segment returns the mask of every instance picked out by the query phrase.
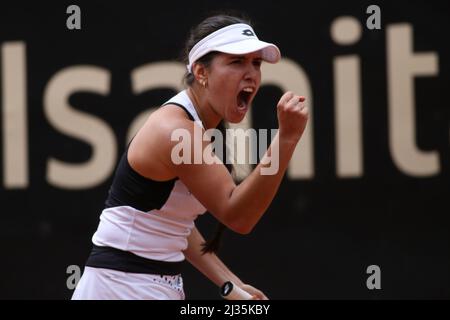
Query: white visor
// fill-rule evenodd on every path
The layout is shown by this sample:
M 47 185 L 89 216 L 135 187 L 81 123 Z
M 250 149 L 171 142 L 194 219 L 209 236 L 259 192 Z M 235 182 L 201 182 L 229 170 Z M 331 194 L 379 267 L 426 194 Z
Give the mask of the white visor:
M 280 51 L 276 45 L 259 40 L 252 28 L 246 24 L 239 23 L 227 26 L 216 31 L 210 34 L 201 40 L 193 47 L 189 53 L 189 65 L 187 65 L 187 69 L 190 74 L 192 71 L 192 66 L 197 60 L 210 52 L 215 51 L 230 54 L 237 54 L 237 55 L 255 52 L 261 50 L 263 60 L 270 63 L 277 63 L 281 57 Z

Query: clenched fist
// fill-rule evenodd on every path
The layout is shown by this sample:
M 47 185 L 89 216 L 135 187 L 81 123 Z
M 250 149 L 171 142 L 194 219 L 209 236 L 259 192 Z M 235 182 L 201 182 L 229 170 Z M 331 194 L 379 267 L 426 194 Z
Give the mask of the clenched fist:
M 277 106 L 277 114 L 278 118 L 280 139 L 297 143 L 301 137 L 307 124 L 308 116 L 308 110 L 306 106 L 304 106 L 305 97 L 296 95 L 294 93 L 287 91 L 280 99 Z

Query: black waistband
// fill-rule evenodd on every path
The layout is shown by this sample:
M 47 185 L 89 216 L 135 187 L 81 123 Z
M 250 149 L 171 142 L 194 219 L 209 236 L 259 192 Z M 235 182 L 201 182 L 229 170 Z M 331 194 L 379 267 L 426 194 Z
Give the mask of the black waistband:
M 160 275 L 175 275 L 180 274 L 184 261 L 176 262 L 170 262 L 154 260 L 141 257 L 129 252 L 109 247 L 93 245 L 93 248 L 89 257 L 86 263 L 86 266 L 98 268 L 103 268 L 116 270 L 133 273 L 157 274 Z

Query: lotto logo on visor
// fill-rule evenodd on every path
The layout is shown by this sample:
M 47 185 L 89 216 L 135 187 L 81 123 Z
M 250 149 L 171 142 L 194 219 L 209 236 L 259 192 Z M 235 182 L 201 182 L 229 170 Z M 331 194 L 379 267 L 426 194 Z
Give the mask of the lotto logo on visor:
M 187 67 L 188 72 L 192 72 L 192 65 L 199 59 L 210 52 L 215 51 L 231 54 L 241 55 L 259 51 L 261 51 L 263 60 L 271 63 L 275 63 L 279 61 L 281 57 L 280 51 L 276 45 L 259 40 L 254 31 L 248 24 L 233 24 L 218 30 L 210 34 L 198 42 L 191 50 L 189 54 L 189 63 Z
M 248 36 L 255 36 L 255 34 L 251 31 L 253 30 L 247 29 L 243 31 L 242 34 Z

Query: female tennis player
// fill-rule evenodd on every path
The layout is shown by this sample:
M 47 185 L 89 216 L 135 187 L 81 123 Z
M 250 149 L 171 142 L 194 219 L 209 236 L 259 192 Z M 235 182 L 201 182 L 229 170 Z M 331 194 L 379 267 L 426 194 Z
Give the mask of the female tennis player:
M 222 121 L 237 123 L 243 120 L 260 86 L 262 62 L 277 63 L 281 57 L 279 49 L 273 44 L 259 40 L 250 24 L 242 18 L 226 15 L 216 15 L 206 19 L 192 30 L 186 44 L 186 88 L 161 106 L 149 118 L 130 143 L 119 161 L 98 228 L 92 238 L 93 248 L 72 299 L 185 299 L 181 270 L 184 259 L 188 261 L 219 287 L 244 293 L 253 299 L 268 299 L 263 292 L 244 282 L 227 267 L 213 251 L 204 248 L 205 241 L 193 222 L 198 216 L 208 211 L 221 223 L 237 233 L 244 234 L 251 232 L 274 198 L 294 150 L 304 131 L 309 114 L 302 101 L 306 99 L 291 92 L 285 93 L 272 111 L 277 112 L 279 129 L 263 158 L 247 178 L 237 185 L 221 159 L 215 159 L 214 163 L 194 163 L 196 147 L 200 142 L 202 155 L 210 142 L 191 140 L 191 151 L 181 156 L 193 161 L 174 161 L 174 150 L 180 141 L 171 139 L 176 130 L 183 130 L 194 138 L 196 129 L 203 131 L 221 126 Z M 278 171 L 272 174 L 262 174 L 276 160 Z M 234 299 L 244 298 L 244 295 L 231 295 Z

